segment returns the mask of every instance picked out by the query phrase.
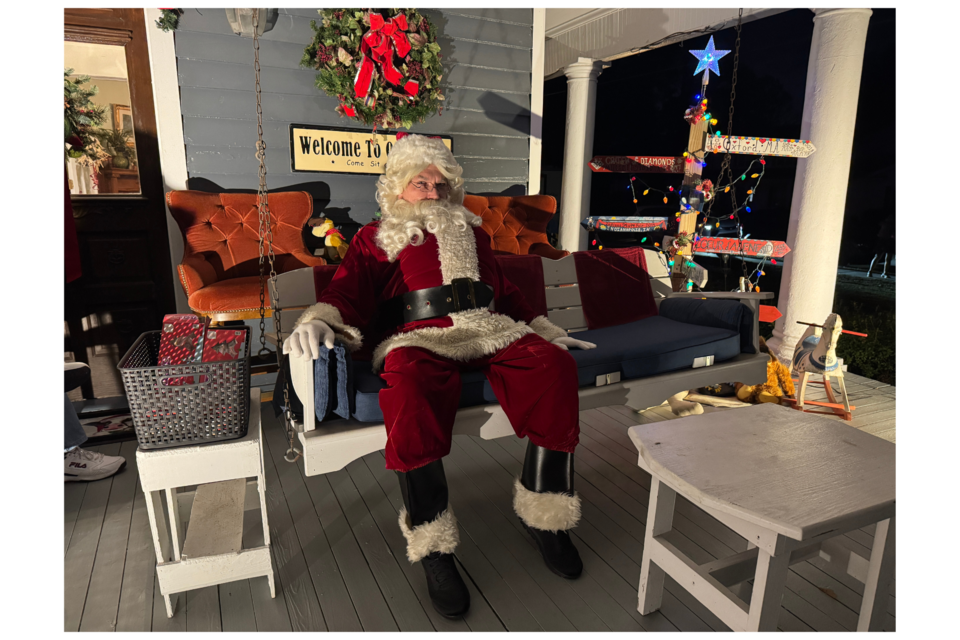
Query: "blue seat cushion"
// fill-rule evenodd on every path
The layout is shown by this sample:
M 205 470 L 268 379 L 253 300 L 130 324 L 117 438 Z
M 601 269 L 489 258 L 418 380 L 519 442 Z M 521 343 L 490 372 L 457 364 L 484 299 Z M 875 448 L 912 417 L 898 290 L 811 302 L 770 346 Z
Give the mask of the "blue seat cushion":
M 570 353 L 578 363 L 579 384 L 583 386 L 595 384 L 597 376 L 619 371 L 622 379 L 633 379 L 656 375 L 691 367 L 695 358 L 713 355 L 715 363 L 738 356 L 741 349 L 739 332 L 728 329 L 684 323 L 659 315 L 616 326 L 571 333 L 570 337 L 597 344 L 597 348 L 589 350 L 570 349 Z
M 586 350 L 571 349 L 570 353 L 578 364 L 579 386 L 593 386 L 597 376 L 620 371 L 621 379 L 641 378 L 691 367 L 695 358 L 713 355 L 716 363 L 735 357 L 740 351 L 740 334 L 734 330 L 683 323 L 661 316 L 653 316 L 622 325 L 572 333 L 570 337 L 598 344 L 596 349 Z M 383 417 L 379 404 L 378 392 L 386 387 L 385 381 L 371 371 L 371 363 L 354 360 L 354 382 L 356 397 L 354 418 L 362 422 L 383 422 Z M 462 372 L 462 390 L 459 406 L 464 407 L 498 402 L 483 373 L 479 371 Z
M 744 353 L 756 353 L 753 343 L 753 328 L 754 314 L 751 308 L 734 299 L 712 299 L 683 296 L 665 298 L 659 306 L 659 315 L 680 322 L 737 331 L 740 336 L 740 351 Z

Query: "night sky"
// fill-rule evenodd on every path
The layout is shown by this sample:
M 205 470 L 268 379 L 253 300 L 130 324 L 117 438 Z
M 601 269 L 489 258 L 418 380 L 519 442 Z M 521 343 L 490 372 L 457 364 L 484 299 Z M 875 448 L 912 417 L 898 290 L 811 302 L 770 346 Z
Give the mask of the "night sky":
M 692 75 L 698 60 L 687 51 L 706 48 L 709 35 L 613 61 L 598 80 L 594 155 L 681 155 L 690 131 L 682 116 L 700 90 L 700 75 Z M 854 140 L 840 264 L 867 262 L 871 257 L 879 221 L 892 210 L 895 157 L 895 9 L 874 9 L 869 23 Z M 743 24 L 732 134 L 759 137 L 798 138 L 800 134 L 806 73 L 813 28 L 812 11 L 801 8 Z M 750 214 L 740 212 L 745 232 L 758 239 L 786 240 L 797 159 L 770 157 Z M 545 83 L 543 142 L 543 170 L 548 173 L 543 192 L 560 198 L 559 178 L 548 172 L 562 170 L 563 144 L 566 115 L 566 78 L 561 76 Z M 714 33 L 715 47 L 732 51 L 719 61 L 721 76 L 711 75 L 707 96 L 717 127 L 726 136 L 736 33 L 732 28 Z M 592 174 L 591 215 L 634 215 L 634 206 L 628 186 L 629 174 Z M 674 212 L 651 193 L 638 204 L 650 206 L 646 215 L 667 215 Z M 656 188 L 680 184 L 681 176 L 637 175 Z M 723 156 L 709 155 L 703 176 L 716 180 Z M 734 155 L 731 162 L 734 175 L 745 170 L 752 157 Z

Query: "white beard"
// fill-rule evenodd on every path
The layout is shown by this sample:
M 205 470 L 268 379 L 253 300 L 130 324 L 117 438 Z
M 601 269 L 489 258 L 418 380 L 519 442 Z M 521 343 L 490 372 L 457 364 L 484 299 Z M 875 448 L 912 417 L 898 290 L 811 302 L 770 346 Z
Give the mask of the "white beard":
M 483 220 L 461 205 L 456 205 L 444 200 L 423 200 L 411 203 L 398 199 L 390 208 L 390 213 L 382 218 L 376 237 L 376 243 L 387 255 L 389 261 L 393 262 L 402 250 L 409 245 L 418 246 L 425 241 L 425 232 L 441 235 L 448 229 L 462 232 L 471 227 L 481 226 Z

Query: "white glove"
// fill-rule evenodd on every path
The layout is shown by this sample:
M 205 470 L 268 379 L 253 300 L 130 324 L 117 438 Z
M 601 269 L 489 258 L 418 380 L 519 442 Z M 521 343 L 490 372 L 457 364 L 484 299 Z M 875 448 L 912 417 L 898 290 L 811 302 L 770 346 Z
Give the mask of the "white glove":
M 319 357 L 321 340 L 328 349 L 333 349 L 335 337 L 333 330 L 324 322 L 320 320 L 310 320 L 299 325 L 283 343 L 283 354 L 292 353 L 295 357 L 315 360 Z
M 585 350 L 596 348 L 596 344 L 584 341 L 582 341 L 569 337 L 560 337 L 551 341 L 552 343 L 565 350 L 568 350 L 568 347 L 572 347 Z

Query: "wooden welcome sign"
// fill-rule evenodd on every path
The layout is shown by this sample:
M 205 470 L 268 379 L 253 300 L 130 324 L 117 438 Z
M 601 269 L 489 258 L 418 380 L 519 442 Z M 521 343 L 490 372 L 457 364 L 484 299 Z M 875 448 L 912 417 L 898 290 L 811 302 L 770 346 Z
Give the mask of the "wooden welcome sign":
M 397 137 L 397 133 L 388 132 L 375 134 L 365 130 L 301 124 L 290 124 L 290 135 L 291 171 L 296 172 L 323 172 L 377 175 L 384 173 L 387 157 Z M 447 148 L 452 151 L 452 138 L 448 136 L 430 136 L 440 138 Z

